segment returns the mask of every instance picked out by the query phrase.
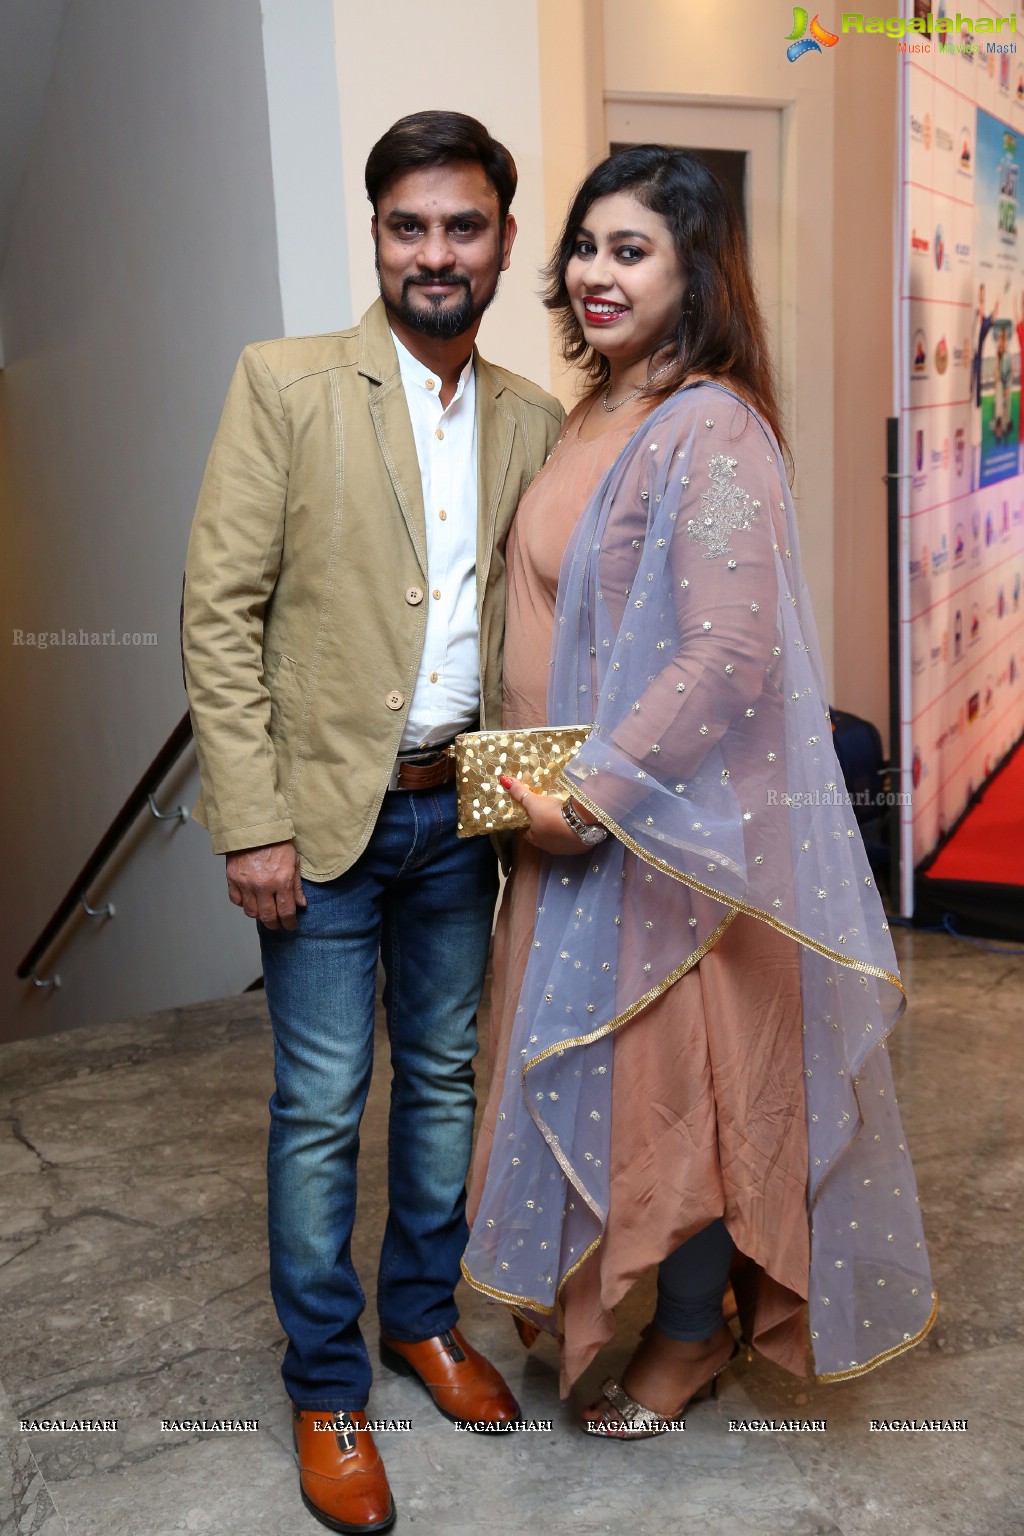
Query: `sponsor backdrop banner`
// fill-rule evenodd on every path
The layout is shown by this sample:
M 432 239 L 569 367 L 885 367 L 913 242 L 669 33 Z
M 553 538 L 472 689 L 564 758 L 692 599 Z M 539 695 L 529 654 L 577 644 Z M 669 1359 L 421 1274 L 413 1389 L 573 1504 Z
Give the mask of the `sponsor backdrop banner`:
M 1024 159 L 1024 26 L 1012 0 L 998 9 L 973 3 L 959 12 L 942 0 L 919 0 L 903 14 L 924 19 L 926 29 L 894 44 L 900 49 L 900 195 L 898 220 L 896 397 L 901 433 L 900 532 L 901 731 L 904 772 L 912 778 L 911 804 L 902 807 L 902 911 L 913 911 L 913 869 L 934 847 L 1024 729 L 1024 601 L 1024 474 L 1021 391 L 1024 344 L 1024 261 L 1020 225 L 1020 172 Z M 995 30 L 995 18 L 1014 16 L 1014 31 Z

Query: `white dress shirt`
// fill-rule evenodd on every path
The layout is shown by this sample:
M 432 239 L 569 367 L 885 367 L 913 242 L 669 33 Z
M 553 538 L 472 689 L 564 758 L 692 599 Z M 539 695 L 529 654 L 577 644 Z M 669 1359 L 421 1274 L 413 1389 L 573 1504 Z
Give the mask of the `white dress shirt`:
M 425 597 L 428 607 L 424 649 L 399 749 L 401 753 L 449 741 L 460 731 L 472 727 L 479 717 L 480 689 L 476 567 L 477 519 L 478 514 L 476 392 L 472 357 L 467 363 L 450 404 L 442 409 L 440 398 L 442 380 L 416 359 L 393 333 L 420 468 L 425 516 L 428 572 Z

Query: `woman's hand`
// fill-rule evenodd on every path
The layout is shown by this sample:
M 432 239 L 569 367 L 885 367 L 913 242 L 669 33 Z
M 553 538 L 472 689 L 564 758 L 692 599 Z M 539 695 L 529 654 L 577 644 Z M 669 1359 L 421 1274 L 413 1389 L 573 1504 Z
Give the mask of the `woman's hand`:
M 583 854 L 588 851 L 581 839 L 566 823 L 562 815 L 562 801 L 559 797 L 529 790 L 518 779 L 503 775 L 499 781 L 516 802 L 520 804 L 530 818 L 530 827 L 524 832 L 527 842 L 550 854 L 563 855 Z

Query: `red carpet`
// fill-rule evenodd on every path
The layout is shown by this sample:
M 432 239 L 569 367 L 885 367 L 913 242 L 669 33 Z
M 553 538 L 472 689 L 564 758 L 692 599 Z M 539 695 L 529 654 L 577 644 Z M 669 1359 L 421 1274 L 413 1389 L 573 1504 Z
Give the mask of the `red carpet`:
M 914 920 L 916 924 L 941 923 L 948 913 L 960 932 L 1024 940 L 1024 746 L 1019 746 L 1006 764 L 981 791 L 978 798 L 931 863 L 924 865 L 917 875 Z

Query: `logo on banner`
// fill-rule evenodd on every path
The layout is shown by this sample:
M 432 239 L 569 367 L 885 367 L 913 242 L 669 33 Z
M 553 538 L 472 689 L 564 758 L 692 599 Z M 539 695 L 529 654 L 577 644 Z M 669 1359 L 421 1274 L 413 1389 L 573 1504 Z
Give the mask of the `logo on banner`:
M 1009 681 L 1011 686 L 1016 683 L 1017 675 L 1017 667 L 1015 655 L 1011 654 L 1008 671 Z
M 819 17 L 816 13 L 808 28 L 808 12 L 803 6 L 793 6 L 793 29 L 784 39 L 791 44 L 786 51 L 787 58 L 793 64 L 803 55 L 812 51 L 821 53 L 822 48 L 832 48 L 838 43 L 839 37 L 822 26 Z
M 938 575 L 948 567 L 948 552 L 947 535 L 943 532 L 938 547 L 932 552 L 932 573 Z
M 925 434 L 925 428 L 917 428 L 914 434 L 914 469 L 911 476 L 912 490 L 916 493 L 920 493 L 925 489 L 927 482 L 927 474 L 925 468 L 926 453 Z
M 969 645 L 972 646 L 978 643 L 980 636 L 981 625 L 980 618 L 980 612 L 978 604 L 972 603 L 969 636 Z
M 993 543 L 995 539 L 995 529 L 994 520 L 991 512 L 987 512 L 985 520 L 985 544 L 986 548 L 990 547 Z
M 911 251 L 912 255 L 923 258 L 927 257 L 930 248 L 928 239 L 912 228 L 911 237 Z
M 947 344 L 944 336 L 938 340 L 935 352 L 935 363 L 938 374 L 941 375 L 945 373 L 948 365 L 949 357 Z
M 967 713 L 968 723 L 973 724 L 978 717 L 980 705 L 980 696 L 979 692 L 975 692 L 968 698 Z
M 1019 572 L 1015 575 L 1012 594 L 1013 608 L 1015 612 L 1018 610 L 1020 601 L 1021 591 L 1021 576 Z
M 924 329 L 919 327 L 914 333 L 912 351 L 911 375 L 913 379 L 923 379 L 928 377 L 927 358 L 927 339 Z
M 1001 92 L 1008 94 L 1010 86 L 1010 61 L 1008 55 L 1001 55 L 999 59 L 999 88 Z
M 945 437 L 940 447 L 932 447 L 928 456 L 929 470 L 932 474 L 948 470 L 949 460 L 949 440 Z
M 961 129 L 958 137 L 960 146 L 957 169 L 958 173 L 967 176 L 973 175 L 973 156 L 972 141 L 970 131 L 965 124 Z
M 1000 621 L 1004 617 L 1006 610 L 1006 601 L 1004 588 L 1000 586 L 997 593 L 996 610 L 997 617 Z
M 954 551 L 953 562 L 954 566 L 958 566 L 962 564 L 965 558 L 966 547 L 966 543 L 963 524 L 959 522 L 956 526 L 954 538 Z
M 927 578 L 929 570 L 929 557 L 927 544 L 922 544 L 919 556 L 915 558 L 912 554 L 910 565 L 910 576 L 912 581 L 922 578 Z
M 956 476 L 961 478 L 965 465 L 965 429 L 959 426 L 954 433 L 954 467 Z
M 912 784 L 914 789 L 918 788 L 922 777 L 922 762 L 920 750 L 915 746 L 912 762 Z
M 954 252 L 958 264 L 969 264 L 971 255 L 971 247 L 969 242 L 963 241 L 956 241 L 954 247 Z
M 953 626 L 954 648 L 954 660 L 957 661 L 961 660 L 963 655 L 963 622 L 961 610 L 957 609 L 954 616 Z
M 944 241 L 942 227 L 936 226 L 933 246 L 936 271 L 951 270 L 951 265 Z
M 954 146 L 954 139 L 952 134 L 946 129 L 937 124 L 935 125 L 935 142 L 937 149 L 947 153 L 952 153 Z

